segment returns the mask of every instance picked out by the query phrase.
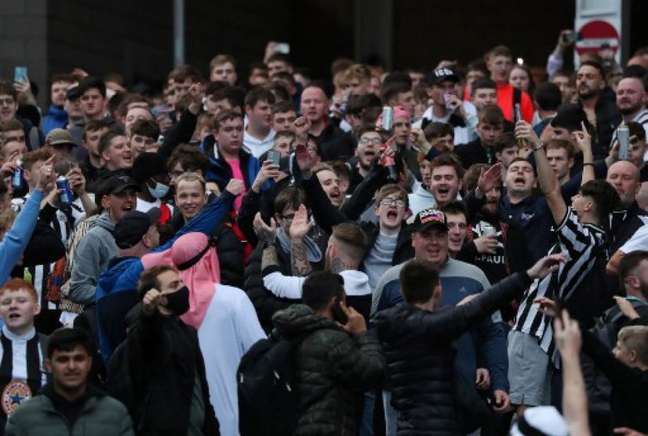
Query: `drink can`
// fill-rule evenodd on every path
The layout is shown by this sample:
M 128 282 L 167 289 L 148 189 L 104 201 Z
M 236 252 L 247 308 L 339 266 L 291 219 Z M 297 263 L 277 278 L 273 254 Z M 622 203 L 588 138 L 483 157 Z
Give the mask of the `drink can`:
M 620 160 L 628 160 L 629 154 L 629 140 L 630 134 L 629 129 L 623 121 L 617 129 L 617 139 L 619 143 L 619 147 L 618 156 Z
M 393 108 L 389 106 L 384 106 L 382 112 L 382 124 L 383 130 L 387 131 L 391 131 L 393 124 Z
M 69 184 L 68 179 L 64 176 L 59 176 L 56 180 L 57 189 L 61 191 L 60 194 L 60 200 L 62 204 L 68 205 L 73 202 L 73 196 Z
M 481 221 L 480 226 L 480 230 L 481 236 L 496 236 L 497 234 L 497 230 L 494 226 L 489 223 Z
M 23 174 L 22 161 L 17 159 L 16 163 L 16 167 L 14 172 L 12 176 L 11 184 L 13 189 L 16 190 L 20 189 L 23 185 Z

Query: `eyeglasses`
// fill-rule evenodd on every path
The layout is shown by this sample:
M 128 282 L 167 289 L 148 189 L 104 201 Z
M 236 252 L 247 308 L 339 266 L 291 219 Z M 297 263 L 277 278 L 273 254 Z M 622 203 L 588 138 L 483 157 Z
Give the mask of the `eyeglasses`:
M 399 208 L 404 208 L 406 203 L 402 200 L 398 199 L 391 199 L 387 198 L 382 200 L 380 203 L 383 206 L 389 207 L 391 206 L 395 206 Z

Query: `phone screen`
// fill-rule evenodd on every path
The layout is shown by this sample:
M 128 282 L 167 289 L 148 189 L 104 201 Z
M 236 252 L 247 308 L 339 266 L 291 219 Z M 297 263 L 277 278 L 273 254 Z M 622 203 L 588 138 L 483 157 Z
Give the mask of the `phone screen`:
M 15 67 L 14 76 L 14 81 L 19 82 L 25 82 L 28 80 L 27 67 L 21 66 L 17 66 Z
M 280 165 L 281 156 L 279 152 L 275 150 L 269 150 L 267 154 L 267 160 L 269 160 L 272 164 L 273 165 L 279 167 Z

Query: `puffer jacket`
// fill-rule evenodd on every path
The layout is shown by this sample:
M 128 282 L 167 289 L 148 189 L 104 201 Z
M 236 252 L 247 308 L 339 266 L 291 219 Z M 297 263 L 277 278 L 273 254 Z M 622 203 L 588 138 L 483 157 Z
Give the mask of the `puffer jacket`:
M 90 387 L 81 412 L 75 423 L 71 426 L 67 419 L 60 411 L 55 408 L 52 398 L 54 397 L 53 389 L 49 385 L 44 387 L 42 392 L 22 404 L 9 419 L 5 431 L 5 436 L 92 436 L 99 435 L 134 436 L 131 420 L 125 406 L 115 399 L 101 392 Z
M 402 303 L 378 313 L 374 316 L 374 323 L 387 360 L 386 377 L 386 389 L 392 393 L 392 405 L 399 413 L 397 434 L 401 436 L 438 435 L 461 435 L 458 419 L 454 361 L 455 353 L 453 342 L 477 322 L 501 305 L 522 293 L 532 281 L 525 273 L 517 273 L 485 291 L 465 305 L 444 308 L 431 312 L 406 303 Z
M 355 436 L 357 432 L 357 423 L 362 404 L 362 392 L 376 387 L 382 382 L 384 371 L 384 360 L 377 339 L 369 333 L 353 337 L 331 320 L 316 314 L 306 305 L 296 304 L 275 314 L 273 321 L 279 335 L 288 339 L 303 338 L 297 350 L 296 363 L 297 372 L 296 377 L 297 391 L 300 403 L 299 416 L 295 436 L 305 435 L 312 436 Z

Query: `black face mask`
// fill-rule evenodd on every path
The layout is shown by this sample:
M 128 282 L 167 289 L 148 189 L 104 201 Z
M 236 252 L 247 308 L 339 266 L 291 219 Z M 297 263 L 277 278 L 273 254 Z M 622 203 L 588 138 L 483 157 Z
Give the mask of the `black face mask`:
M 179 316 L 182 315 L 188 311 L 190 306 L 189 301 L 189 291 L 186 286 L 181 288 L 175 292 L 169 294 L 165 294 L 167 302 L 165 307 L 175 315 Z

